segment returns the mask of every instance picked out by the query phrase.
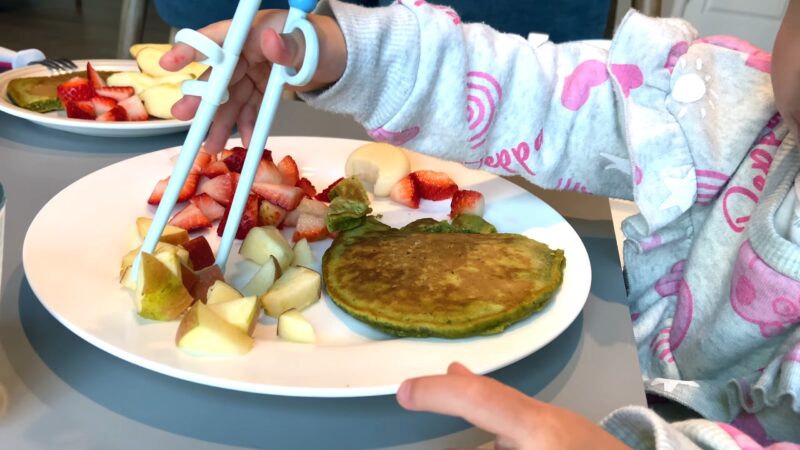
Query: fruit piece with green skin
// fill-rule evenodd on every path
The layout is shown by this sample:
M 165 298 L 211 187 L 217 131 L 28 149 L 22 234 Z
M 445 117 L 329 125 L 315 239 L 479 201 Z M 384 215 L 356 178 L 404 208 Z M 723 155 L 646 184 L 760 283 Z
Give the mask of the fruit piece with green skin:
M 299 266 L 303 266 L 309 268 L 313 265 L 314 261 L 313 253 L 307 240 L 305 239 L 301 239 L 295 243 L 293 250 L 294 250 L 294 259 L 291 265 Z
M 293 259 L 293 252 L 290 245 L 275 226 L 263 226 L 261 227 L 255 227 L 250 230 L 243 241 L 239 252 L 241 256 L 258 264 L 262 265 L 268 261 L 270 256 L 274 256 L 279 263 L 281 269 L 286 269 L 290 264 Z
M 278 319 L 277 330 L 278 337 L 287 341 L 299 343 L 316 343 L 316 335 L 312 325 L 302 315 L 297 309 L 289 309 L 280 315 Z
M 177 346 L 182 349 L 193 353 L 218 355 L 223 354 L 246 354 L 251 350 L 254 344 L 254 340 L 244 332 L 229 323 L 215 313 L 208 306 L 198 301 L 187 313 L 183 318 L 178 328 L 175 340 Z
M 243 297 L 241 293 L 224 281 L 217 280 L 209 287 L 206 298 L 206 304 L 210 304 L 219 303 Z
M 258 300 L 256 296 L 249 296 L 212 304 L 207 304 L 209 308 L 217 315 L 249 336 L 252 336 L 254 330 L 257 322 L 260 311 Z
M 139 315 L 148 319 L 166 321 L 178 318 L 195 301 L 184 286 L 180 274 L 180 266 L 177 275 L 157 257 L 147 253 L 142 253 L 140 272 L 137 279 L 137 285 L 135 299 Z M 171 255 L 177 262 L 177 257 L 169 253 L 163 255 Z
M 130 284 L 130 269 L 137 255 L 138 255 L 142 247 L 138 247 L 123 256 L 120 271 L 120 283 L 134 291 L 135 289 L 135 283 Z M 154 254 L 158 254 L 165 251 L 174 251 L 182 264 L 189 264 L 189 253 L 184 249 L 165 242 L 158 242 L 154 251 Z
M 160 238 L 159 241 L 168 243 L 174 245 L 179 245 L 189 241 L 189 237 L 188 232 L 184 229 L 167 224 L 164 229 Z M 138 233 L 141 238 L 144 239 L 152 223 L 152 218 L 138 217 L 136 222 Z
M 277 317 L 284 312 L 292 308 L 300 310 L 319 300 L 321 293 L 321 275 L 317 272 L 301 266 L 293 266 L 286 270 L 282 275 L 260 299 L 266 313 L 273 317 Z
M 261 266 L 246 285 L 242 289 L 242 294 L 249 296 L 261 296 L 271 288 L 277 278 L 278 279 L 281 275 L 281 269 L 277 260 L 274 256 L 270 256 L 269 260 Z

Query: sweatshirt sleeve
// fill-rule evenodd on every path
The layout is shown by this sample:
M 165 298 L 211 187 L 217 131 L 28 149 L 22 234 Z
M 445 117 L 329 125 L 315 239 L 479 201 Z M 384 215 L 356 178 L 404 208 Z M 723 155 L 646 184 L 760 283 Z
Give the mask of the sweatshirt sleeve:
M 419 0 L 401 0 L 389 7 L 369 9 L 332 0 L 322 3 L 320 13 L 333 15 L 344 33 L 348 52 L 347 67 L 341 79 L 327 90 L 303 95 L 312 106 L 354 116 L 373 138 L 502 175 L 519 175 L 544 188 L 576 191 L 635 200 L 651 231 L 664 226 L 698 202 L 698 183 L 707 184 L 697 173 L 723 179 L 735 170 L 774 111 L 766 57 L 735 42 L 698 40 L 695 30 L 682 19 L 652 19 L 632 12 L 626 16 L 613 40 L 533 44 L 519 36 L 500 33 L 483 24 L 463 24 L 453 9 Z

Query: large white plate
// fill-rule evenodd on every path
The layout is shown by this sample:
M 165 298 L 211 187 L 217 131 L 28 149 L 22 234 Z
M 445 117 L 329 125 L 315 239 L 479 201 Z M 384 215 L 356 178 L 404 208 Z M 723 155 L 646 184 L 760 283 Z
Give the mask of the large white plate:
M 0 111 L 25 119 L 43 126 L 63 131 L 92 136 L 115 137 L 141 137 L 168 134 L 183 131 L 189 128 L 191 121 L 152 119 L 147 121 L 131 122 L 102 122 L 67 118 L 63 111 L 44 113 L 35 112 L 14 105 L 8 97 L 7 92 L 8 83 L 12 80 L 18 78 L 50 75 L 46 67 L 39 65 L 34 65 L 13 70 L 0 74 Z M 134 60 L 90 60 L 97 71 L 138 71 L 138 66 Z M 74 61 L 80 70 L 85 70 L 87 60 Z
M 392 394 L 405 378 L 441 372 L 455 359 L 481 374 L 504 367 L 536 351 L 558 336 L 580 313 L 589 292 L 591 272 L 588 256 L 579 236 L 558 213 L 530 193 L 499 177 L 410 152 L 412 169 L 432 169 L 445 171 L 463 188 L 477 189 L 486 196 L 486 218 L 502 232 L 520 233 L 565 250 L 567 262 L 563 285 L 547 307 L 501 334 L 460 340 L 395 338 L 379 333 L 341 312 L 326 296 L 303 313 L 315 326 L 320 342 L 315 346 L 278 341 L 274 321 L 263 316 L 255 333 L 256 345 L 249 354 L 239 357 L 197 357 L 181 351 L 173 344 L 178 322 L 152 322 L 140 319 L 135 312 L 130 293 L 117 285 L 121 256 L 139 244 L 133 224 L 138 216 L 153 214 L 145 202 L 156 182 L 170 173 L 178 148 L 138 156 L 92 173 L 63 190 L 45 205 L 29 228 L 23 247 L 23 264 L 30 284 L 43 305 L 64 325 L 90 343 L 129 362 L 184 380 L 235 390 L 294 396 L 341 397 Z M 319 189 L 342 176 L 345 158 L 362 141 L 303 137 L 272 137 L 267 144 L 277 158 L 291 153 L 302 171 Z M 423 202 L 419 210 L 411 210 L 386 200 L 374 200 L 373 207 L 386 223 L 399 226 L 421 217 L 447 218 L 449 202 Z M 257 268 L 233 251 L 226 276 L 239 288 Z M 311 244 L 318 265 L 330 241 Z M 219 241 L 215 232 L 206 233 L 214 249 Z

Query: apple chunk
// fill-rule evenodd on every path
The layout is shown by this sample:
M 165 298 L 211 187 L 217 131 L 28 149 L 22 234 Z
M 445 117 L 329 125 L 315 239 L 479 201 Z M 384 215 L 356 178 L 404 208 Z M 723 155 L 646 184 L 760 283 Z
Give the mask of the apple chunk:
M 255 340 L 235 326 L 229 323 L 215 313 L 208 306 L 198 301 L 186 314 L 180 324 L 176 336 L 176 345 L 180 348 L 193 353 L 210 354 L 244 354 L 250 352 Z
M 243 297 L 241 293 L 225 282 L 221 280 L 216 280 L 208 289 L 205 304 L 210 304 L 219 303 Z
M 239 253 L 245 258 L 262 265 L 268 261 L 270 256 L 274 256 L 279 263 L 281 269 L 286 269 L 290 264 L 293 258 L 293 252 L 291 246 L 284 238 L 278 229 L 273 226 L 253 227 L 250 231 L 249 231 L 241 245 Z
M 189 236 L 187 230 L 167 224 L 165 227 L 159 240 L 174 245 L 179 245 L 189 241 Z M 152 223 L 152 218 L 138 217 L 136 222 L 138 233 L 141 238 L 144 239 Z
M 257 322 L 260 310 L 258 300 L 256 296 L 245 297 L 207 305 L 214 313 L 250 336 L 252 336 L 254 330 Z
M 270 256 L 269 260 L 260 267 L 247 284 L 243 287 L 242 292 L 245 295 L 250 296 L 252 295 L 259 296 L 265 293 L 274 284 L 275 280 L 281 276 L 281 269 L 277 260 L 274 256 Z
M 278 319 L 277 330 L 278 337 L 288 341 L 300 343 L 316 343 L 316 335 L 312 326 L 302 315 L 297 309 L 289 309 L 280 315 Z
M 175 261 L 170 266 L 177 264 L 177 274 L 171 268 L 157 257 L 147 253 L 142 253 L 141 265 L 137 281 L 137 287 L 135 297 L 138 314 L 147 319 L 167 321 L 178 317 L 193 303 L 194 299 L 184 287 L 180 273 L 180 264 L 174 254 L 164 253 L 162 258 L 172 257 Z
M 293 266 L 286 270 L 282 275 L 260 299 L 267 314 L 273 317 L 278 317 L 284 312 L 292 308 L 300 310 L 319 300 L 321 293 L 321 277 L 319 273 L 310 269 L 299 266 Z

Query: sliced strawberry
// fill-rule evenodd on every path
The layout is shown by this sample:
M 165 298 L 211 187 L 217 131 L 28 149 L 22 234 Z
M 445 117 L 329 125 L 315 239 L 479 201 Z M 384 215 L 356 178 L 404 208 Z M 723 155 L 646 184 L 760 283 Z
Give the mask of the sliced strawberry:
M 65 107 L 68 102 L 77 101 L 90 100 L 93 96 L 93 90 L 87 79 L 80 77 L 74 77 L 58 85 L 56 89 L 58 98 Z
M 329 194 L 332 189 L 340 182 L 344 179 L 343 177 L 338 179 L 332 183 L 320 193 L 315 196 L 315 199 L 324 202 L 329 203 L 330 201 Z
M 297 164 L 291 156 L 287 155 L 278 162 L 277 167 L 282 177 L 282 183 L 289 186 L 295 186 L 300 178 L 299 174 L 299 170 Z
M 328 205 L 320 201 L 304 197 L 299 204 L 297 208 L 289 212 L 283 222 L 284 225 L 289 226 L 293 226 L 297 225 L 300 214 L 312 214 L 323 218 L 326 216 L 328 209 Z
M 212 222 L 222 217 L 225 211 L 225 207 L 220 204 L 207 194 L 203 193 L 197 195 L 190 199 L 190 202 L 198 207 L 208 219 Z
M 313 199 L 316 195 L 316 189 L 312 183 L 306 178 L 301 178 L 296 184 L 297 187 L 301 188 L 306 196 Z
M 99 96 L 95 96 L 91 99 L 94 109 L 96 117 L 97 116 L 101 115 L 108 111 L 112 109 L 117 105 L 117 101 L 111 98 Z
M 203 185 L 200 192 L 207 194 L 216 201 L 225 206 L 229 205 L 233 197 L 238 178 L 233 176 L 238 174 L 229 173 L 215 177 Z
M 206 152 L 202 150 L 197 153 L 197 155 L 190 170 L 191 173 L 196 173 L 201 174 L 204 168 L 208 166 L 212 162 L 213 156 Z
M 264 199 L 287 210 L 292 210 L 297 207 L 304 195 L 302 190 L 298 187 L 279 184 L 261 183 L 254 183 L 251 190 Z
M 91 63 L 87 62 L 86 68 L 88 80 L 93 90 L 95 90 L 98 88 L 105 87 L 106 83 L 104 81 L 95 70 Z
M 273 162 L 272 152 L 270 150 L 266 149 L 264 149 L 264 151 L 262 155 L 262 160 L 270 162 Z
M 322 240 L 328 237 L 328 231 L 326 226 L 324 217 L 320 217 L 312 214 L 301 214 L 298 219 L 297 226 L 292 238 L 294 242 L 304 239 L 310 242 Z
M 212 161 L 201 170 L 201 174 L 209 178 L 214 178 L 220 175 L 228 174 L 230 171 L 224 161 L 220 161 Z
M 65 106 L 66 113 L 68 118 L 83 119 L 94 120 L 96 116 L 94 105 L 91 101 L 86 100 L 82 101 L 68 101 Z
M 452 219 L 461 214 L 471 214 L 481 216 L 483 215 L 485 203 L 483 195 L 480 192 L 471 190 L 459 190 L 452 196 L 450 216 Z
M 178 196 L 177 202 L 182 202 L 190 199 L 195 194 L 199 180 L 199 175 L 190 173 L 187 177 L 187 179 Z M 168 177 L 159 181 L 152 192 L 148 200 L 148 204 L 158 205 L 163 197 L 164 192 L 171 177 Z
M 146 121 L 150 117 L 138 95 L 133 95 L 124 100 L 120 101 L 118 105 L 126 111 L 128 120 L 131 121 Z
M 244 239 L 249 231 L 258 224 L 259 200 L 257 196 L 251 194 L 248 199 L 244 209 L 242 215 L 235 237 L 237 239 Z M 222 237 L 227 221 L 230 208 L 227 208 L 217 228 L 217 234 Z
M 259 206 L 258 221 L 259 226 L 282 226 L 284 220 L 287 216 L 287 211 L 279 206 L 273 204 L 267 201 L 261 201 Z
M 447 199 L 452 197 L 459 188 L 456 184 L 446 173 L 427 170 L 413 171 L 411 175 L 415 178 L 420 191 L 420 197 L 424 199 L 433 200 L 437 201 Z
M 215 263 L 215 257 L 211 248 L 207 240 L 204 236 L 200 236 L 179 245 L 187 251 L 194 271 L 198 271 Z
M 282 177 L 276 165 L 270 160 L 261 159 L 254 178 L 254 183 L 265 183 L 280 184 L 282 181 Z
M 223 160 L 227 166 L 230 171 L 234 172 L 241 173 L 242 168 L 247 154 L 247 150 L 242 147 L 236 147 L 230 150 L 232 153 Z
M 390 188 L 389 197 L 394 201 L 414 209 L 419 208 L 420 198 L 420 190 L 416 181 L 416 178 L 411 175 L 407 175 Z
M 110 110 L 96 117 L 96 121 L 118 122 L 125 121 L 128 119 L 126 110 L 119 105 L 115 106 Z
M 182 228 L 188 231 L 211 227 L 211 223 L 208 219 L 197 206 L 193 204 L 189 204 L 170 219 L 169 224 Z
M 133 87 L 129 86 L 106 86 L 93 89 L 96 95 L 108 97 L 112 98 L 120 102 L 134 95 L 135 91 Z

